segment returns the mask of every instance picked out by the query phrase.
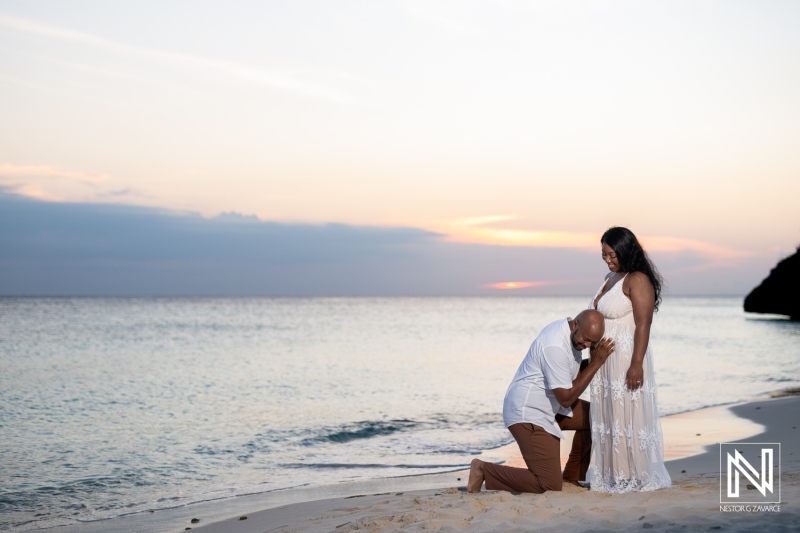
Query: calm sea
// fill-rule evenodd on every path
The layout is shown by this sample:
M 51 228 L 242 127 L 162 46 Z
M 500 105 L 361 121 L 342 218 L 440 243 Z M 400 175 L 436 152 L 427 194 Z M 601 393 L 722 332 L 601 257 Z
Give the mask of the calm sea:
M 244 494 L 362 479 L 434 473 L 467 467 L 473 455 L 511 441 L 500 416 L 505 388 L 538 331 L 553 320 L 573 315 L 586 306 L 589 298 L 0 298 L 0 529 L 22 530 L 92 520 Z M 745 399 L 761 393 L 800 384 L 800 322 L 744 316 L 741 298 L 672 298 L 665 301 L 654 322 L 652 338 L 662 415 Z

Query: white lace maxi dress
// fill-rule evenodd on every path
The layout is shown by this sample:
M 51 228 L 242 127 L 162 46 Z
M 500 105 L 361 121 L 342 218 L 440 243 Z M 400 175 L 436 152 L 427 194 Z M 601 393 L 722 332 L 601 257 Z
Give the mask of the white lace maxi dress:
M 620 493 L 632 491 L 649 491 L 669 487 L 672 483 L 663 461 L 663 439 L 657 404 L 657 391 L 653 368 L 653 355 L 648 345 L 643 364 L 643 386 L 635 391 L 628 390 L 625 382 L 633 351 L 635 325 L 631 301 L 622 291 L 621 279 L 598 301 L 597 308 L 605 317 L 605 336 L 614 339 L 615 350 L 591 381 L 591 426 L 592 438 L 591 465 L 587 476 L 593 491 Z M 592 300 L 591 307 L 594 308 L 594 303 L 604 284 Z

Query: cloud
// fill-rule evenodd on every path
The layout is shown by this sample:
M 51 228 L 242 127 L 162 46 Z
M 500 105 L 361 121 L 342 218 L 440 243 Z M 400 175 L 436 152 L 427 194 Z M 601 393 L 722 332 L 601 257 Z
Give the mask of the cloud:
M 99 174 L 77 171 L 65 170 L 50 166 L 0 164 L 0 187 L 10 192 L 38 200 L 51 201 L 62 201 L 73 195 L 76 183 L 80 189 L 88 187 L 94 195 L 101 195 L 98 186 L 110 177 L 106 174 Z
M 488 294 L 492 290 L 482 287 L 495 279 L 523 279 L 532 275 L 545 280 L 560 274 L 573 279 L 592 279 L 590 263 L 581 252 L 544 250 L 532 255 L 528 250 L 446 242 L 441 234 L 415 228 L 350 226 L 341 224 L 289 224 L 266 221 L 232 212 L 209 219 L 193 214 L 183 214 L 155 208 L 115 204 L 42 202 L 5 192 L 0 197 L 0 268 L 0 293 L 11 294 L 260 294 L 283 295 L 355 295 Z
M 518 226 L 525 223 L 517 217 L 509 215 L 497 215 L 466 218 L 456 221 L 449 226 L 446 231 L 450 240 L 456 242 L 506 246 L 578 248 L 595 251 L 599 249 L 600 234 L 595 232 L 559 231 L 503 227 L 505 222 L 515 221 Z M 737 260 L 752 256 L 754 252 L 742 250 L 693 239 L 674 237 L 639 235 L 639 240 L 648 252 L 689 253 L 708 259 L 703 268 L 715 266 L 721 261 Z
M 649 251 L 668 252 L 684 252 L 688 251 L 693 252 L 710 259 L 721 260 L 737 259 L 752 256 L 753 252 L 735 249 L 702 241 L 690 239 L 673 237 L 649 237 L 645 236 L 640 239 L 641 244 Z
M 79 43 L 120 53 L 149 57 L 190 68 L 207 71 L 211 70 L 228 77 L 282 90 L 298 93 L 342 104 L 354 104 L 358 101 L 351 96 L 322 85 L 308 82 L 282 72 L 226 61 L 214 60 L 191 55 L 168 52 L 142 47 L 133 46 L 83 32 L 53 26 L 0 14 L 0 25 L 19 31 L 51 38 Z
M 17 178 L 28 178 L 32 177 L 41 178 L 66 179 L 76 180 L 86 184 L 95 185 L 108 179 L 109 175 L 66 170 L 61 169 L 49 166 L 21 165 L 16 165 L 4 163 L 0 165 L 0 178 L 10 179 Z
M 455 242 L 484 244 L 502 246 L 527 246 L 577 248 L 590 249 L 594 250 L 598 248 L 596 233 L 543 230 L 537 230 L 503 227 L 504 222 L 516 221 L 517 226 L 525 222 L 512 215 L 495 215 L 491 216 L 471 217 L 456 221 L 447 228 L 447 233 L 450 239 Z
M 42 202 L 0 190 L 0 294 L 171 295 L 181 294 L 200 295 L 433 295 L 566 294 L 591 296 L 607 271 L 597 253 L 578 248 L 503 246 L 448 241 L 443 234 L 415 228 L 350 226 L 342 224 L 288 224 L 261 220 L 253 216 L 229 212 L 213 218 L 156 208 L 117 204 Z M 681 271 L 706 261 L 695 252 L 655 251 L 652 255 L 675 294 L 743 294 L 758 283 L 773 264 L 773 257 L 747 257 L 740 262 L 693 273 Z M 517 286 L 519 290 L 499 291 L 499 287 Z
M 517 225 L 525 222 L 513 215 L 491 215 L 465 218 L 452 222 L 446 229 L 449 239 L 455 242 L 472 243 L 506 246 L 533 246 L 583 248 L 597 249 L 597 235 L 593 233 L 587 233 L 544 230 L 534 230 L 504 227 L 502 223 L 516 221 Z
M 136 200 L 140 201 L 153 199 L 147 192 L 133 188 L 121 186 L 109 174 L 88 172 L 47 165 L 19 165 L 0 162 L 0 189 L 10 193 L 38 200 L 53 202 L 70 202 L 91 200 L 104 202 L 109 201 L 119 202 L 123 198 L 130 202 Z

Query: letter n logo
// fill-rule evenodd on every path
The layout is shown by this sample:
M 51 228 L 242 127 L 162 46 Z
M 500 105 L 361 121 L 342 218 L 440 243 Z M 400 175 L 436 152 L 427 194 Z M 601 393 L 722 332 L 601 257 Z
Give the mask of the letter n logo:
M 766 497 L 766 491 L 773 492 L 773 450 L 769 448 L 763 448 L 761 458 L 761 470 L 760 474 L 756 471 L 750 463 L 742 456 L 738 450 L 734 450 L 734 454 L 727 453 L 727 497 L 739 497 L 739 489 L 740 473 L 744 475 L 755 487 L 762 495 Z
M 721 443 L 720 448 L 720 503 L 780 503 L 780 443 Z M 776 476 L 778 490 L 777 501 L 775 501 L 775 484 Z

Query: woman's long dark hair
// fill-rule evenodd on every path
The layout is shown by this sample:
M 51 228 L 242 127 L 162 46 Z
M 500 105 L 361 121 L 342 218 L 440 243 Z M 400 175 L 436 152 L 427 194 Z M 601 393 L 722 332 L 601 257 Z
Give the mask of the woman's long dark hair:
M 627 228 L 614 226 L 608 229 L 601 237 L 601 244 L 606 244 L 614 250 L 618 261 L 620 270 L 624 272 L 641 272 L 646 274 L 654 288 L 655 298 L 654 308 L 656 312 L 660 304 L 663 281 L 662 277 L 633 233 Z

